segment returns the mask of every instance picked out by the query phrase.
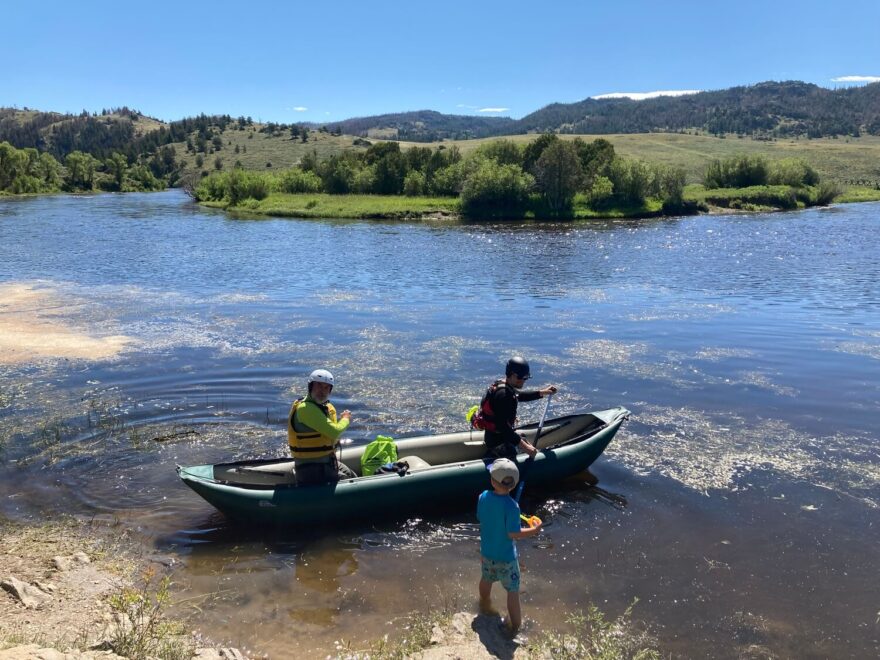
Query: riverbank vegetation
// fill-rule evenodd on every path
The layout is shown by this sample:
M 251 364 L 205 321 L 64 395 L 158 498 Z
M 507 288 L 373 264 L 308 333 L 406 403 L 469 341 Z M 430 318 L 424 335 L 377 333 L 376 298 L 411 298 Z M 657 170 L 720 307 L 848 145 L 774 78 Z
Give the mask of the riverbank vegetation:
M 760 156 L 744 155 L 709 162 L 700 185 L 686 185 L 686 173 L 681 169 L 618 156 L 610 142 L 600 138 L 590 142 L 578 139 L 565 141 L 555 134 L 545 134 L 524 145 L 510 140 L 491 140 L 464 157 L 458 149 L 414 147 L 403 151 L 396 142 L 378 142 L 361 153 L 348 152 L 321 159 L 314 152 L 306 156 L 299 166 L 275 173 L 259 173 L 237 168 L 213 173 L 202 179 L 192 194 L 199 201 L 214 206 L 255 212 L 260 214 L 307 217 L 394 218 L 456 213 L 467 218 L 544 218 L 561 219 L 646 216 L 696 213 L 714 207 L 747 210 L 781 210 L 828 204 L 842 192 L 837 184 L 822 182 L 816 169 L 798 158 L 769 161 Z
M 158 176 L 151 167 L 143 163 L 131 163 L 123 153 L 115 152 L 102 161 L 89 154 L 78 151 L 69 152 L 61 164 L 51 154 L 32 148 L 17 149 L 7 142 L 1 142 L 0 147 L 0 193 L 19 194 L 32 194 L 62 192 L 91 192 L 96 190 L 123 192 L 160 190 L 166 188 L 162 178 L 166 173 L 161 168 Z
M 612 215 L 635 209 L 643 212 L 649 205 L 672 212 L 689 209 L 682 196 L 686 178 L 681 170 L 618 157 L 610 143 L 601 139 L 589 143 L 582 140 L 563 141 L 556 134 L 545 134 L 524 147 L 509 140 L 492 140 L 464 158 L 458 149 L 414 147 L 403 151 L 397 142 L 382 142 L 369 146 L 363 153 L 348 152 L 321 159 L 315 153 L 307 154 L 298 166 L 279 173 L 254 173 L 239 168 L 212 173 L 200 181 L 193 194 L 199 201 L 262 212 L 289 212 L 302 208 L 313 209 L 328 198 L 302 196 L 318 193 L 338 196 L 359 195 L 354 206 L 369 205 L 367 209 L 349 217 L 399 217 L 402 209 L 408 213 L 412 207 L 430 207 L 430 211 L 458 212 L 470 218 L 571 218 L 581 214 Z M 405 204 L 387 201 L 401 196 L 411 199 Z M 354 210 L 351 204 L 341 203 L 339 209 Z M 300 196 L 286 199 L 282 195 Z M 263 203 L 274 192 L 272 200 Z

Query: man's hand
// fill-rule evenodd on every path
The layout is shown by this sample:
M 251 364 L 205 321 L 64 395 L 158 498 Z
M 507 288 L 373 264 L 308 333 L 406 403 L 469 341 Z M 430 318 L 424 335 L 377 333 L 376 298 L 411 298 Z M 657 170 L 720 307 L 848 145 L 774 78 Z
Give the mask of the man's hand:
M 521 436 L 519 447 L 524 451 L 533 459 L 537 453 L 537 450 L 534 446 L 527 442 L 523 436 Z
M 558 391 L 558 387 L 554 385 L 551 385 L 547 387 L 540 390 L 539 391 L 542 397 L 545 397 L 554 394 Z
M 348 410 L 344 410 L 341 414 L 341 418 L 350 420 L 351 418 L 351 412 Z

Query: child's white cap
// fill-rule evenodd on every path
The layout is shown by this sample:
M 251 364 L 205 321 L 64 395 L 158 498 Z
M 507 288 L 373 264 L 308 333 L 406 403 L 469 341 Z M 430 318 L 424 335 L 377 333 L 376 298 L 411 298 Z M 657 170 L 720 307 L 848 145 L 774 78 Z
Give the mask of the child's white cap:
M 498 458 L 486 468 L 489 470 L 491 478 L 497 482 L 508 488 L 512 488 L 517 485 L 519 478 L 519 472 L 515 463 L 507 458 Z

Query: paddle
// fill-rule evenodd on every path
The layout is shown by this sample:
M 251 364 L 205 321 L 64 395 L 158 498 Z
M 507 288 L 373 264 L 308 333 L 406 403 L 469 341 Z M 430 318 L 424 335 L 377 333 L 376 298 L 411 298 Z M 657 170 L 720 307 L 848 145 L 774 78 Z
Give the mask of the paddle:
M 523 490 L 525 482 L 525 477 L 527 470 L 527 466 L 534 462 L 537 452 L 535 456 L 531 456 L 527 459 L 522 468 L 520 482 L 515 494 L 514 498 L 517 503 L 519 503 Z M 547 398 L 541 418 L 539 422 L 533 445 L 537 450 L 538 441 L 542 431 L 553 393 L 549 393 Z

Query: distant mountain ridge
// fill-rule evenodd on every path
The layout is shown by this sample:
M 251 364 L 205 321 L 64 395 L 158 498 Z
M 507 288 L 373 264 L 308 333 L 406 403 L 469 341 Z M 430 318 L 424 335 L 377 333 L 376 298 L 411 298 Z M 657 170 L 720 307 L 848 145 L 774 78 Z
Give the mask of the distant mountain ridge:
M 516 132 L 522 133 L 546 131 L 585 134 L 665 132 L 696 129 L 715 134 L 729 133 L 778 137 L 797 135 L 816 137 L 839 135 L 857 135 L 863 131 L 880 136 L 880 83 L 834 90 L 796 81 L 769 82 L 680 96 L 665 96 L 637 101 L 625 98 L 605 99 L 590 99 L 568 104 L 551 104 L 516 121 Z
M 390 114 L 356 118 L 328 124 L 328 129 L 365 137 L 390 129 L 394 137 L 401 140 L 420 141 L 489 137 L 537 132 L 556 132 L 580 134 L 671 132 L 698 130 L 714 134 L 729 133 L 764 137 L 858 135 L 863 131 L 880 136 L 880 83 L 834 90 L 799 81 L 771 82 L 679 96 L 662 96 L 638 101 L 626 98 L 586 99 L 571 104 L 553 103 L 518 120 L 500 117 L 478 117 L 463 115 L 446 115 L 432 111 Z
M 388 131 L 392 134 L 382 136 L 407 141 L 429 142 L 445 139 L 468 139 L 488 137 L 505 134 L 517 121 L 506 117 L 482 117 L 467 115 L 450 115 L 430 110 L 415 111 L 354 118 L 326 124 L 328 130 L 364 137 L 380 137 L 382 131 Z

